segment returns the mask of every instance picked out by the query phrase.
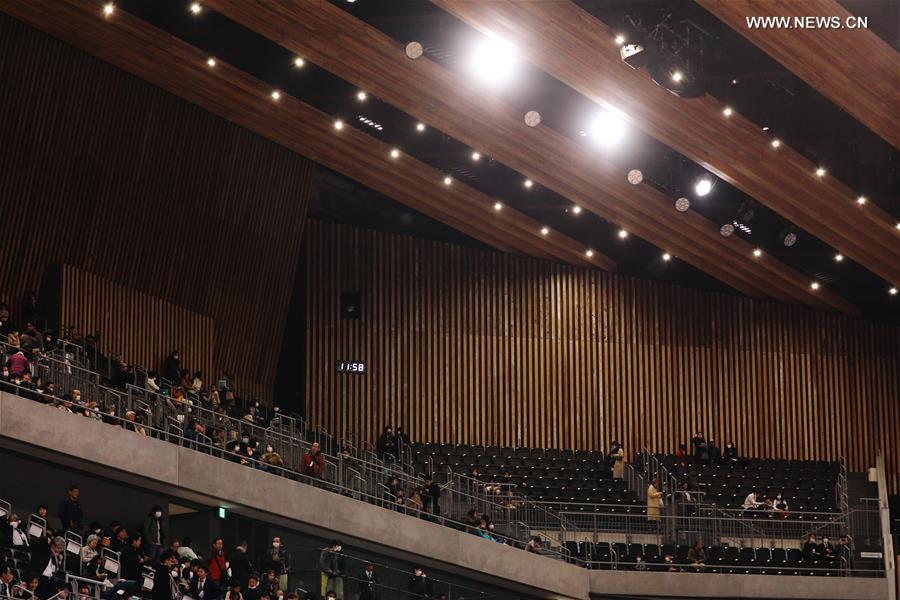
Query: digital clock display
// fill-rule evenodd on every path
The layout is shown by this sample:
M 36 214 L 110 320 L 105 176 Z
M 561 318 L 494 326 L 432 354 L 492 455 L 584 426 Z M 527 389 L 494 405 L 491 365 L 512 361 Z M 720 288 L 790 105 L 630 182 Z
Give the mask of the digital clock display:
M 366 372 L 366 366 L 364 362 L 358 361 L 337 361 L 337 371 L 340 373 L 351 373 L 362 374 Z

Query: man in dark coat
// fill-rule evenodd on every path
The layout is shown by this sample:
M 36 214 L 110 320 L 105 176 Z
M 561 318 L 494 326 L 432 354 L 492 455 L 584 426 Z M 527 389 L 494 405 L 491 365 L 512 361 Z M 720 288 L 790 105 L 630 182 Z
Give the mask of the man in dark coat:
M 60 504 L 58 515 L 62 523 L 63 528 L 80 534 L 82 530 L 83 512 L 80 502 L 80 491 L 77 485 L 72 484 L 69 489 L 66 497 Z
M 200 565 L 197 569 L 196 576 L 190 584 L 189 595 L 196 600 L 219 600 L 220 596 L 220 589 L 216 582 L 211 579 L 205 565 Z
M 242 588 L 247 585 L 250 575 L 253 569 L 251 562 L 247 555 L 247 551 L 248 543 L 245 541 L 241 541 L 232 553 L 229 559 L 229 564 L 231 569 L 232 581 L 239 582 Z
M 152 600 L 179 600 L 181 595 L 179 588 L 179 578 L 174 573 L 178 573 L 178 559 L 175 554 L 167 550 L 162 553 L 160 557 L 160 564 L 155 568 L 154 582 L 152 593 Z
M 416 600 L 431 599 L 433 596 L 433 588 L 431 580 L 428 579 L 423 569 L 416 567 L 413 574 L 409 579 L 408 584 L 408 600 Z
M 363 571 L 358 577 L 358 600 L 376 600 L 379 581 L 377 573 L 374 572 L 374 564 L 367 562 Z
M 390 426 L 387 426 L 377 440 L 376 449 L 378 455 L 382 460 L 386 460 L 397 457 L 396 443 L 396 439 Z

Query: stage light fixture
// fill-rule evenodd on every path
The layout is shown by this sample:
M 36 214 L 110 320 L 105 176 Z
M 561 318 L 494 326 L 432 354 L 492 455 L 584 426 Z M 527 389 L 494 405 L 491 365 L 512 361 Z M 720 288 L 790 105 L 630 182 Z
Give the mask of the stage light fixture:
M 626 126 L 623 120 L 616 115 L 609 111 L 605 111 L 595 119 L 589 126 L 587 130 L 592 139 L 602 146 L 612 146 L 621 140 L 624 136 L 626 132 Z
M 102 11 L 104 16 L 107 17 L 111 16 L 114 13 L 115 9 L 115 4 L 110 2 L 110 3 L 105 4 Z
M 582 209 L 580 206 L 576 205 L 574 205 L 572 209 L 572 212 L 576 215 L 580 214 L 582 210 Z
M 190 4 L 190 12 L 195 15 L 197 15 L 201 13 L 202 12 L 202 8 L 201 4 L 197 2 L 194 2 Z
M 780 147 L 781 143 L 782 142 L 778 139 L 776 138 L 771 141 L 771 143 L 772 147 L 777 149 L 778 148 Z
M 671 77 L 673 82 L 678 83 L 679 83 L 683 80 L 684 76 L 684 74 L 679 70 L 677 70 L 672 73 Z
M 301 57 L 295 57 L 293 63 L 296 68 L 302 68 L 305 64 L 305 60 Z
M 756 257 L 758 258 L 762 256 L 762 250 L 758 248 L 755 248 L 753 252 L 754 257 Z
M 727 117 L 730 117 L 733 113 L 733 108 L 729 107 L 726 106 L 723 110 L 723 115 Z
M 342 120 L 336 120 L 333 125 L 336 130 L 342 130 L 344 126 L 344 124 Z
M 476 46 L 469 57 L 469 68 L 476 78 L 486 83 L 493 85 L 503 84 L 511 78 L 515 70 L 517 60 L 515 48 L 502 40 L 495 38 L 482 41 Z
M 588 258 L 589 258 L 593 256 L 593 250 L 589 249 L 585 253 Z
M 214 67 L 216 66 L 216 62 L 215 58 L 211 57 L 209 57 L 206 62 L 206 64 L 210 67 Z
M 615 37 L 615 41 L 616 45 L 621 46 L 625 43 L 626 39 L 624 35 L 620 34 Z
M 857 199 L 857 203 L 860 205 L 864 205 L 867 201 L 867 198 L 864 196 L 859 196 Z
M 451 185 L 452 181 L 452 178 L 449 176 L 445 176 L 443 180 L 444 185 L 447 186 Z
M 618 232 L 618 237 L 623 240 L 627 238 L 629 234 L 628 233 L 625 229 L 620 229 Z
M 897 295 L 898 293 L 898 291 L 896 287 L 891 287 L 888 291 L 890 295 Z
M 705 196 L 709 194 L 713 186 L 713 181 L 708 177 L 701 177 L 695 184 L 695 193 L 701 197 Z
M 670 254 L 666 252 L 662 255 L 662 259 L 664 262 L 668 262 L 670 261 L 672 257 L 671 254 Z
M 395 159 L 399 157 L 400 156 L 400 152 L 397 148 L 393 148 L 390 152 L 390 156 Z
M 495 211 L 500 211 L 503 207 L 502 203 L 498 201 L 499 202 L 495 202 L 494 207 Z
M 424 132 L 426 127 L 424 123 L 419 122 L 416 126 L 416 130 L 419 132 Z
M 475 151 L 476 152 L 473 152 L 471 156 L 472 160 L 477 162 L 478 161 L 481 159 L 481 155 L 479 152 Z
M 810 286 L 812 290 L 818 290 L 820 286 L 818 282 L 812 282 Z
M 620 47 L 620 57 L 626 64 L 635 69 L 640 69 L 649 65 L 652 60 L 651 53 L 642 44 L 632 43 L 630 44 L 622 44 Z
M 633 169 L 628 172 L 627 177 L 628 182 L 633 185 L 638 185 L 642 183 L 643 179 L 643 172 L 637 169 Z
M 276 101 L 280 100 L 281 94 L 279 90 L 273 90 L 271 93 L 271 98 Z
M 525 179 L 523 183 L 524 187 L 528 189 L 532 188 L 534 184 L 533 185 L 533 181 L 529 179 Z
M 549 234 L 549 228 L 545 226 L 541 228 L 540 233 L 545 236 Z
M 839 253 L 834 256 L 834 260 L 837 262 L 841 262 L 844 260 L 844 256 L 841 254 Z
M 358 101 L 364 101 L 367 99 L 367 95 L 365 91 L 359 90 L 356 95 Z
M 822 177 L 826 174 L 826 170 L 822 167 L 818 167 L 815 172 L 816 176 L 821 178 Z
M 798 240 L 798 235 L 792 231 L 787 233 L 783 237 L 783 245 L 786 247 L 791 247 L 795 245 Z

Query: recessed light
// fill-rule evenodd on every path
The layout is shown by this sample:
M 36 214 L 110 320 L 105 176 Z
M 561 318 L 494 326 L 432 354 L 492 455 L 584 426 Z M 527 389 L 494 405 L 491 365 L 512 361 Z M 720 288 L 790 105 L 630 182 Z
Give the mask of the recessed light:
M 396 148 L 395 148 L 390 151 L 390 155 L 391 157 L 396 159 L 397 158 L 400 156 L 400 151 Z
M 810 286 L 812 290 L 818 290 L 819 288 L 820 287 L 818 282 L 812 282 Z
M 620 34 L 615 37 L 615 43 L 620 46 L 624 44 L 626 40 L 624 35 Z
M 672 73 L 671 77 L 673 81 L 677 83 L 682 81 L 684 76 L 682 72 L 680 71 L 676 71 Z
M 273 90 L 271 93 L 271 97 L 272 99 L 277 101 L 281 98 L 281 94 L 279 90 Z
M 214 67 L 216 66 L 216 62 L 215 58 L 211 57 L 209 57 L 206 62 L 206 64 L 210 67 Z
M 778 139 L 776 138 L 771 141 L 771 144 L 773 148 L 777 148 L 780 147 L 781 143 L 782 142 Z
M 707 177 L 703 177 L 695 183 L 695 193 L 699 196 L 705 196 L 710 193 L 713 186 L 712 180 Z
M 479 161 L 481 157 L 481 154 L 478 152 L 476 151 L 472 153 L 471 157 L 473 161 Z
M 866 203 L 867 202 L 867 198 L 864 196 L 859 196 L 857 199 L 857 203 L 860 205 L 862 205 Z
M 494 208 L 496 211 L 500 211 L 501 210 L 503 206 L 501 202 L 497 201 L 499 202 L 495 202 L 494 207 Z
M 572 209 L 572 212 L 577 215 L 578 214 L 580 214 L 582 210 L 580 206 L 576 205 L 574 205 Z
M 367 98 L 367 93 L 361 90 L 357 92 L 356 96 L 359 101 L 365 101 Z
M 755 248 L 753 252 L 754 257 L 760 257 L 762 254 L 762 250 L 758 248 Z
M 202 10 L 202 6 L 198 2 L 194 2 L 190 4 L 190 12 L 195 15 L 200 14 Z
M 618 233 L 618 237 L 622 239 L 624 239 L 628 237 L 628 232 L 624 229 L 620 229 Z
M 900 230 L 900 222 L 897 222 L 895 226 L 896 228 L 896 229 Z
M 305 64 L 305 60 L 301 57 L 296 57 L 293 62 L 294 66 L 298 68 L 302 68 Z
M 335 129 L 339 130 L 343 129 L 344 125 L 343 121 L 341 120 L 336 120 L 333 125 Z
M 425 124 L 420 122 L 416 124 L 416 130 L 419 132 L 424 132 L 425 130 Z
M 844 256 L 841 254 L 839 253 L 834 256 L 834 260 L 837 262 L 841 262 L 844 260 Z
M 115 6 L 112 2 L 105 4 L 103 7 L 103 15 L 107 17 L 111 16 L 114 12 L 115 10 Z
M 889 294 L 892 295 L 897 295 L 898 293 L 898 291 L 896 287 L 891 287 L 889 290 Z
M 732 79 L 731 83 L 733 84 L 731 85 L 737 85 L 739 81 L 739 80 L 735 78 L 736 79 Z
M 822 177 L 826 174 L 826 170 L 822 167 L 818 167 L 815 172 L 816 176 L 821 177 Z
M 671 254 L 667 253 L 664 253 L 662 256 L 662 260 L 666 262 L 670 261 L 672 257 Z
M 444 185 L 448 186 L 451 185 L 452 181 L 452 178 L 449 176 L 445 176 L 443 180 Z
M 730 117 L 733 113 L 733 109 L 730 107 L 725 107 L 723 110 L 723 115 L 727 117 Z
M 541 228 L 540 233 L 545 236 L 549 234 L 549 228 L 545 226 Z
M 529 179 L 526 179 L 523 183 L 524 187 L 529 189 L 533 187 L 533 181 Z
M 589 258 L 593 256 L 593 250 L 589 249 L 585 253 L 588 258 Z

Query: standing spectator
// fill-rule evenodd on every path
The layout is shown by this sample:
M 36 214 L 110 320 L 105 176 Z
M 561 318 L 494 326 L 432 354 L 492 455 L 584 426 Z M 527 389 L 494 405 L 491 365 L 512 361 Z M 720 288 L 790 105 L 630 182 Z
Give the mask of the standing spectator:
M 318 442 L 314 442 L 309 451 L 303 455 L 301 463 L 301 474 L 317 479 L 322 478 L 325 468 L 325 464 L 324 457 L 320 450 L 320 446 Z
M 608 458 L 612 472 L 612 477 L 615 479 L 624 479 L 624 449 L 617 441 L 613 440 L 610 447 Z
M 723 463 L 726 464 L 732 465 L 736 464 L 739 460 L 737 449 L 732 441 L 728 441 L 726 445 L 725 450 L 723 456 Z
M 145 389 L 151 392 L 155 393 L 160 391 L 160 387 L 158 383 L 157 384 L 158 374 L 154 371 L 150 371 L 147 376 L 145 383 Z
M 408 584 L 408 600 L 414 600 L 431 599 L 433 596 L 433 587 L 431 581 L 421 567 L 415 567 L 413 574 L 409 579 Z
M 203 387 L 203 381 L 202 372 L 198 370 L 194 372 L 191 381 L 190 390 L 198 394 L 202 391 Z
M 647 520 L 653 522 L 658 522 L 661 508 L 663 507 L 663 494 L 659 489 L 659 483 L 657 479 L 653 479 L 648 487 L 647 494 Z
M 434 482 L 433 475 L 427 474 L 424 478 L 424 485 L 420 492 L 420 496 L 423 502 L 423 507 L 426 512 L 435 516 L 440 516 L 440 505 L 439 503 L 441 494 L 440 487 Z
M 197 573 L 190 585 L 189 592 L 190 596 L 196 600 L 217 600 L 220 596 L 220 588 L 217 581 L 212 578 L 212 573 L 208 571 L 204 565 L 197 566 Z
M 707 445 L 708 459 L 709 463 L 714 464 L 719 464 L 721 460 L 721 451 L 717 446 L 714 439 L 710 438 Z
M 377 600 L 377 594 L 379 581 L 378 576 L 374 569 L 374 565 L 370 562 L 366 562 L 363 570 L 358 577 L 358 600 Z
M 279 579 L 279 583 L 283 589 L 287 587 L 287 575 L 288 571 L 287 564 L 287 553 L 280 537 L 274 536 L 270 546 L 263 555 L 260 560 L 260 568 L 262 572 L 273 571 Z
M 699 430 L 693 437 L 691 441 L 693 453 L 694 462 L 704 462 L 705 458 L 708 458 L 707 446 L 705 438 L 702 433 Z
M 22 350 L 18 350 L 7 359 L 6 365 L 12 378 L 20 377 L 26 372 L 30 372 L 31 367 L 29 362 Z M 8 342 L 12 345 L 12 342 Z
M 222 538 L 216 538 L 213 544 L 210 557 L 207 561 L 207 565 L 204 571 L 217 586 L 225 582 L 228 570 L 228 562 L 224 554 L 224 543 Z
M 379 437 L 376 444 L 376 450 L 378 457 L 385 461 L 396 458 L 396 439 L 390 426 L 387 426 Z
M 231 570 L 232 584 L 237 583 L 241 586 L 248 584 L 250 573 L 253 571 L 251 562 L 247 554 L 248 543 L 242 540 L 233 551 L 228 561 Z
M 180 576 L 175 573 L 179 573 L 178 564 L 178 558 L 170 552 L 166 551 L 161 554 L 159 565 L 155 568 L 154 583 L 152 591 L 152 600 L 178 600 L 181 596 L 179 585 Z
M 342 550 L 342 545 L 340 541 L 334 540 L 321 550 L 318 564 L 320 572 L 320 592 L 323 596 L 330 590 L 343 597 L 343 575 L 340 562 L 340 554 Z
M 179 375 L 181 370 L 180 356 L 178 350 L 173 350 L 164 362 L 163 375 L 171 384 L 176 385 L 180 379 Z
M 121 578 L 127 580 L 140 582 L 142 567 L 144 563 L 144 559 L 141 552 L 142 538 L 140 534 L 133 534 L 129 540 L 129 545 L 123 552 L 121 556 Z
M 161 549 L 166 537 L 162 523 L 163 512 L 162 507 L 157 505 L 152 507 L 144 521 L 143 530 L 146 555 L 154 562 L 160 554 Z
M 78 485 L 72 484 L 69 489 L 66 497 L 60 504 L 58 515 L 62 523 L 62 527 L 67 530 L 80 533 L 82 529 L 83 513 L 79 498 L 80 492 Z
M 846 568 L 852 568 L 852 542 L 847 534 L 842 534 L 839 539 L 839 542 L 835 550 L 835 556 L 839 559 L 843 559 L 846 563 Z
M 403 430 L 402 426 L 396 426 L 395 445 L 395 450 L 397 459 L 402 461 L 404 454 L 410 445 L 410 440 L 408 435 Z
M 820 556 L 820 548 L 815 532 L 810 532 L 807 537 L 807 541 L 803 544 L 802 551 L 804 560 L 811 561 L 817 560 Z
M 530 553 L 539 554 L 542 548 L 542 539 L 538 536 L 533 536 L 525 546 L 525 550 Z

